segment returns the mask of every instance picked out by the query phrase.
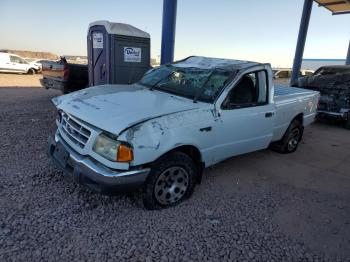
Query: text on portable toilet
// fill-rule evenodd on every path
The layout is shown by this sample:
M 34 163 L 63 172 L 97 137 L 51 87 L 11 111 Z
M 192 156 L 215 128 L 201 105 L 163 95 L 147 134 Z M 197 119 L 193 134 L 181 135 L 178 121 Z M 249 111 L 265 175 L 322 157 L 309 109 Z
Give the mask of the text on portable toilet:
M 93 48 L 97 49 L 99 48 L 103 48 L 103 34 L 101 33 L 93 33 Z
M 141 48 L 133 47 L 124 47 L 124 62 L 136 62 L 140 63 L 141 61 Z

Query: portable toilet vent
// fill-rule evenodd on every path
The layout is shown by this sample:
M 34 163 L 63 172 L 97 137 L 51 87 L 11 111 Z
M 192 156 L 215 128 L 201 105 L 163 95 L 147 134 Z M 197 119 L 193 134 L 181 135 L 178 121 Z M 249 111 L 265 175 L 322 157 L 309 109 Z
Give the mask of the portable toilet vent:
M 87 37 L 88 57 L 89 79 L 89 86 L 108 84 L 129 84 L 137 82 L 150 67 L 150 35 L 143 31 L 130 25 L 121 23 L 112 23 L 108 21 L 97 21 L 90 24 Z

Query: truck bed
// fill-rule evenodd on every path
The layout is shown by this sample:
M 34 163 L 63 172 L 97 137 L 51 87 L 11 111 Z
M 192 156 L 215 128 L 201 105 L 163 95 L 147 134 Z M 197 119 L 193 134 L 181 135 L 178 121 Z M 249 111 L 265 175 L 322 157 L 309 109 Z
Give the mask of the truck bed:
M 313 122 L 316 113 L 319 96 L 319 92 L 314 91 L 301 88 L 290 87 L 286 86 L 278 85 L 274 85 L 274 96 L 276 115 L 275 120 L 275 124 L 273 138 L 273 142 L 281 139 L 289 125 L 290 121 L 298 114 L 295 112 L 302 112 L 303 116 L 303 125 L 306 126 Z
M 291 87 L 287 86 L 279 85 L 275 85 L 274 88 L 274 101 L 276 102 L 285 100 L 287 98 L 294 98 L 302 96 L 303 97 L 306 95 L 312 95 L 318 92 L 302 88 Z

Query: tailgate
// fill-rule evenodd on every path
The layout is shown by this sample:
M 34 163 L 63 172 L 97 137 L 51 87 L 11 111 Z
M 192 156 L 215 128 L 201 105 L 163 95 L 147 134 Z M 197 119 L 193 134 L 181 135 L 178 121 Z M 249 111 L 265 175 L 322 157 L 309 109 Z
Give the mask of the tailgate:
M 58 62 L 46 61 L 42 63 L 42 72 L 43 78 L 54 78 L 58 80 L 65 80 L 67 77 L 67 72 L 68 74 L 66 63 L 66 62 L 62 60 Z

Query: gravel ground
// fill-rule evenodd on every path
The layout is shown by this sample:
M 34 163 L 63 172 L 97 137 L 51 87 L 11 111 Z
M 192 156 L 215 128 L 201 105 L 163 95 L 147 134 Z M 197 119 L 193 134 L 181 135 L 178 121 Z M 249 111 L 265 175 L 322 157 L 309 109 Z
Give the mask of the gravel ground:
M 350 149 L 349 132 L 340 127 L 324 124 L 315 124 L 306 130 L 304 141 L 296 153 L 291 155 L 282 155 L 266 150 L 233 158 L 206 170 L 201 185 L 197 187 L 192 197 L 178 206 L 160 211 L 148 211 L 142 208 L 138 195 L 112 197 L 95 194 L 81 186 L 74 184 L 51 164 L 45 153 L 47 136 L 55 131 L 55 110 L 49 99 L 61 93 L 56 91 L 33 88 L 0 88 L 0 261 L 176 261 L 350 261 L 350 184 L 349 169 Z

